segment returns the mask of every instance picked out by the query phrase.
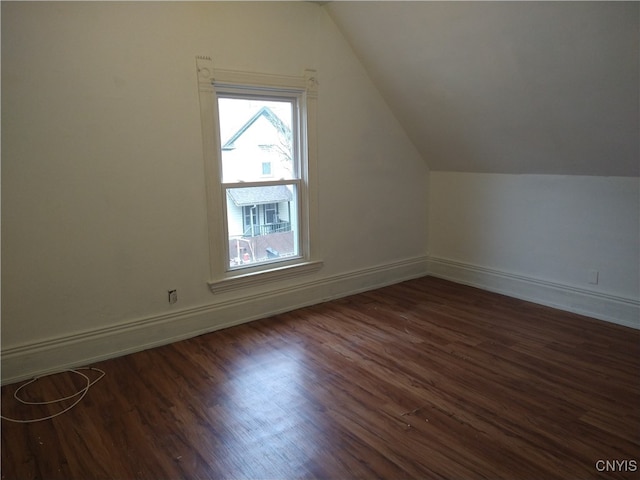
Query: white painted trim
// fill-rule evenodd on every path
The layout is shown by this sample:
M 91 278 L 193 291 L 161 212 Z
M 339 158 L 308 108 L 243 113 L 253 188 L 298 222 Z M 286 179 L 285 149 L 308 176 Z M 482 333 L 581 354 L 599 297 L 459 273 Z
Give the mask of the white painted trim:
M 471 264 L 438 257 L 428 257 L 428 269 L 429 275 L 480 288 L 486 290 L 576 313 L 637 329 L 640 329 L 640 300 L 598 292 L 577 287 L 548 281 Z
M 288 88 L 304 90 L 309 86 L 306 76 L 306 71 L 304 76 L 295 76 L 272 74 L 257 72 L 238 71 L 218 68 L 213 68 L 211 78 L 213 83 L 219 85 L 245 85 L 260 88 Z
M 304 282 L 294 286 L 280 287 L 257 293 L 253 293 L 208 305 L 137 319 L 114 325 L 22 345 L 5 348 L 2 352 L 2 384 L 12 383 L 36 376 L 68 368 L 81 366 L 170 343 L 280 313 L 423 276 L 427 274 L 427 257 L 418 257 Z
M 270 269 L 247 273 L 234 276 L 215 281 L 207 282 L 212 293 L 221 293 L 231 291 L 242 288 L 244 289 L 261 285 L 280 280 L 318 271 L 322 266 L 324 262 L 318 261 L 295 263 L 289 265 L 279 266 Z

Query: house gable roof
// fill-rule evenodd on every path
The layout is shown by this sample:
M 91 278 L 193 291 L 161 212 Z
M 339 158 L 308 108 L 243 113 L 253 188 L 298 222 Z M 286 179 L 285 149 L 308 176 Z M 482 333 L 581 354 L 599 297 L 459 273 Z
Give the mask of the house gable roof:
M 266 119 L 279 131 L 289 133 L 290 129 L 267 105 L 261 108 L 244 124 L 222 145 L 222 150 L 233 150 L 235 147 L 235 143 L 256 121 L 262 117 Z

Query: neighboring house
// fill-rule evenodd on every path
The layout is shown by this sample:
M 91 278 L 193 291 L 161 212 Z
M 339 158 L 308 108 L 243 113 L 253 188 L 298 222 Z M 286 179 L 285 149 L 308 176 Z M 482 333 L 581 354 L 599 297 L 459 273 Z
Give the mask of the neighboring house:
M 295 214 L 292 210 L 291 202 L 294 198 L 292 187 L 284 185 L 268 185 L 229 189 L 227 197 L 227 217 L 229 240 L 230 264 L 235 265 L 262 260 L 274 257 L 293 255 L 295 251 L 291 220 Z M 256 182 L 291 178 L 293 166 L 291 151 L 291 130 L 269 107 L 263 106 L 222 145 L 223 170 L 230 180 L 242 179 Z

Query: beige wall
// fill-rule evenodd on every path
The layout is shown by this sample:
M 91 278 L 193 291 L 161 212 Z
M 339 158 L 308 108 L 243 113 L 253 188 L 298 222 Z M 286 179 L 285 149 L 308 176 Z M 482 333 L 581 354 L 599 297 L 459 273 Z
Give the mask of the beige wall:
M 508 294 L 640 328 L 639 306 L 640 278 L 640 183 L 639 178 L 542 175 L 517 175 L 440 172 L 430 172 L 430 191 L 429 253 L 432 273 Z
M 222 3 L 2 2 L 2 323 L 3 379 L 134 350 L 296 306 L 286 293 L 290 286 L 308 285 L 303 304 L 390 282 L 421 271 L 426 253 L 427 167 L 401 129 L 342 36 L 322 8 L 307 2 Z M 205 187 L 195 62 L 196 55 L 210 55 L 218 68 L 301 76 L 304 67 L 318 70 L 319 247 L 326 266 L 316 274 L 231 295 L 214 296 L 207 288 L 209 277 Z M 272 288 L 278 291 L 264 305 L 254 301 Z M 178 289 L 178 304 L 168 305 L 167 290 Z

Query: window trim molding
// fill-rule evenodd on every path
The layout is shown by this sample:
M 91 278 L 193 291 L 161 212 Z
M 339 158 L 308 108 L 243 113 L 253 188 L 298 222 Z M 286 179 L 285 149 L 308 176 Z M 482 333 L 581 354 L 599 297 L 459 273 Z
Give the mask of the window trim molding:
M 267 284 L 272 282 L 295 277 L 304 274 L 312 273 L 318 271 L 323 265 L 322 261 L 317 260 L 285 265 L 277 264 L 278 266 L 271 269 L 254 272 L 243 272 L 240 274 L 226 277 L 218 280 L 214 280 L 207 282 L 212 293 L 224 293 L 251 286 L 257 286 Z
M 317 139 L 316 126 L 318 81 L 315 69 L 305 69 L 303 76 L 294 76 L 247 72 L 213 68 L 212 58 L 205 56 L 196 56 L 199 101 L 202 130 L 203 152 L 207 207 L 210 279 L 207 283 L 212 293 L 221 293 L 259 285 L 317 271 L 324 265 L 318 256 L 317 241 L 318 198 L 317 175 Z M 306 191 L 306 215 L 301 215 L 300 241 L 305 243 L 301 249 L 301 256 L 289 262 L 283 261 L 254 270 L 250 268 L 229 270 L 220 251 L 227 241 L 222 223 L 225 213 L 218 203 L 223 197 L 221 164 L 218 160 L 221 143 L 216 121 L 218 117 L 215 86 L 237 89 L 264 89 L 265 92 L 289 89 L 300 93 L 301 108 L 307 113 L 300 118 L 300 134 L 304 136 L 301 140 L 306 149 L 301 150 L 300 176 Z

